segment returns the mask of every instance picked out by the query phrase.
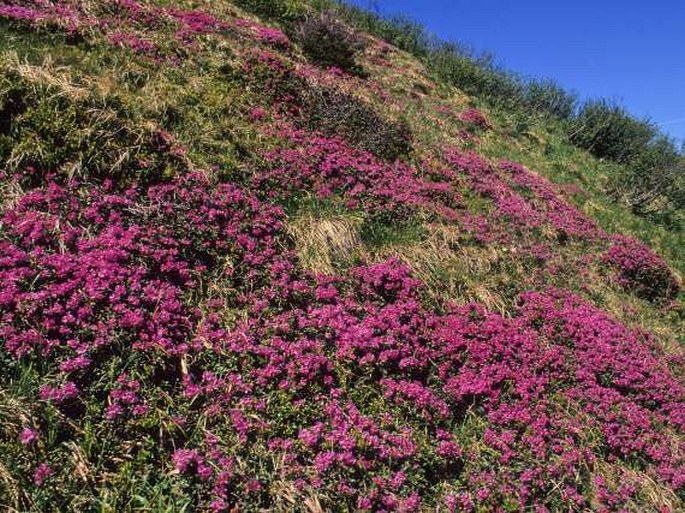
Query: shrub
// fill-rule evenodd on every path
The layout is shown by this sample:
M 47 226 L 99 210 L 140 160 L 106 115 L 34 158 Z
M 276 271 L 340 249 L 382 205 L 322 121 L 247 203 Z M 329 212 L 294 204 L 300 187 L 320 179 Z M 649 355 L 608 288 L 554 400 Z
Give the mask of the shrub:
M 492 128 L 492 125 L 482 112 L 477 109 L 473 108 L 468 108 L 462 112 L 459 116 L 460 121 L 461 121 L 467 125 L 481 130 L 487 130 Z
M 623 107 L 602 99 L 587 102 L 580 111 L 577 117 L 570 126 L 569 136 L 572 143 L 579 147 L 589 151 L 598 158 L 604 158 L 621 163 L 628 163 L 632 161 L 647 149 L 658 133 L 657 128 L 649 122 L 631 117 Z
M 682 209 L 685 187 L 682 176 L 683 160 L 672 140 L 659 132 L 658 128 L 650 122 L 633 118 L 621 107 L 603 100 L 587 102 L 570 125 L 570 139 L 573 144 L 588 151 L 597 157 L 607 159 L 627 166 L 612 178 L 611 188 L 618 196 L 623 198 L 636 214 L 648 216 L 672 229 L 677 229 Z
M 572 118 L 575 112 L 577 105 L 577 96 L 573 93 L 569 93 L 560 86 L 552 81 L 548 80 L 540 81 L 535 80 L 527 84 L 525 94 L 527 99 L 526 103 L 529 108 L 535 112 L 549 114 L 557 118 L 564 120 L 568 120 Z
M 328 135 L 340 135 L 352 145 L 370 152 L 387 161 L 393 161 L 411 151 L 411 132 L 406 122 L 402 120 L 396 122 L 385 119 L 362 100 L 351 94 L 339 90 L 322 88 L 312 85 L 303 95 L 302 104 L 304 108 L 303 124 L 309 129 L 320 131 Z
M 672 141 L 664 136 L 659 136 L 635 158 L 628 171 L 615 179 L 613 184 L 614 188 L 625 195 L 631 208 L 636 213 L 653 217 L 658 215 L 663 218 L 681 213 L 685 204 L 683 199 L 685 192 L 685 159 L 677 154 Z
M 296 27 L 295 38 L 301 46 L 304 53 L 316 64 L 323 67 L 336 67 L 349 72 L 360 72 L 354 60 L 356 56 L 364 48 L 365 44 L 361 37 L 341 21 L 331 12 L 325 11 L 317 15 L 309 16 Z
M 338 7 L 341 16 L 360 30 L 370 33 L 406 52 L 424 59 L 429 53 L 434 39 L 426 30 L 424 26 L 405 15 L 400 14 L 387 17 L 382 17 L 374 13 L 355 6 L 344 3 L 340 3 Z
M 664 261 L 641 242 L 629 237 L 617 235 L 612 238 L 612 245 L 602 258 L 618 270 L 618 281 L 625 288 L 639 297 L 655 302 L 674 299 L 680 290 L 680 286 L 677 279 Z
M 429 67 L 442 79 L 456 86 L 468 94 L 481 97 L 493 103 L 503 104 L 511 106 L 525 104 L 523 95 L 524 88 L 520 80 L 514 75 L 496 67 L 491 56 L 475 57 L 466 49 L 460 45 L 452 42 L 443 42 L 436 46 L 430 53 L 428 59 Z

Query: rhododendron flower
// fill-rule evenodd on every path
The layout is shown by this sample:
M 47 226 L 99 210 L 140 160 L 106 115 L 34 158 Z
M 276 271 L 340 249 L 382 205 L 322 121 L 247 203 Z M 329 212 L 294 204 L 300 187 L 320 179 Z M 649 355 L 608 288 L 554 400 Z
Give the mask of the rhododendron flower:
M 492 128 L 491 124 L 482 112 L 477 109 L 473 108 L 468 108 L 459 115 L 459 119 L 465 123 L 476 127 L 482 129 L 488 129 Z
M 37 441 L 39 437 L 37 432 L 31 428 L 25 427 L 21 432 L 19 437 L 20 441 L 23 445 L 30 445 Z
M 47 463 L 41 463 L 35 470 L 33 476 L 33 481 L 36 486 L 42 486 L 46 479 L 54 475 L 54 471 Z
M 50 400 L 58 403 L 77 397 L 79 393 L 77 386 L 72 381 L 68 381 L 60 387 L 54 387 L 47 385 L 42 388 L 40 392 L 40 398 L 43 400 Z
M 267 115 L 267 111 L 262 107 L 255 107 L 250 111 L 249 116 L 250 120 L 253 122 L 257 122 L 263 120 Z

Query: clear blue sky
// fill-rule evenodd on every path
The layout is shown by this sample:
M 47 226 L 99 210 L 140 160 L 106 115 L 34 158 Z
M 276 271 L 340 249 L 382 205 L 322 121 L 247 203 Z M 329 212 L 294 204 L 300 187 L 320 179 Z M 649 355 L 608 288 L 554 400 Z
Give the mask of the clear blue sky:
M 404 0 L 352 0 L 356 4 L 388 14 L 403 13 L 423 23 L 429 31 L 444 39 L 460 41 L 479 51 L 488 51 L 494 54 L 497 63 L 522 74 L 538 78 L 552 78 L 566 88 L 577 91 L 583 97 L 605 97 L 617 100 L 639 117 L 648 117 L 659 124 L 664 131 L 680 141 L 685 141 L 685 0 Z

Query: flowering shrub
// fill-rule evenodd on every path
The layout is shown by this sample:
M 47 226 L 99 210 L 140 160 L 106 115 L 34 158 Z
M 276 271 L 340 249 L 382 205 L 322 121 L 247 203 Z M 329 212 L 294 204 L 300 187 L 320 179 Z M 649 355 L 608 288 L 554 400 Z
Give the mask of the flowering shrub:
M 111 34 L 109 37 L 110 42 L 114 45 L 119 45 L 125 48 L 128 48 L 136 53 L 153 56 L 159 53 L 159 49 L 155 43 L 141 38 L 134 34 L 129 34 L 118 31 Z
M 594 222 L 572 205 L 560 197 L 560 192 L 554 184 L 516 163 L 502 162 L 499 167 L 499 171 L 474 152 L 464 152 L 451 148 L 446 151 L 445 158 L 448 164 L 466 175 L 469 180 L 469 187 L 475 192 L 492 200 L 496 207 L 496 213 L 521 230 L 540 227 L 544 224 L 552 226 L 562 241 L 570 237 L 582 240 L 593 241 L 600 240 L 606 236 Z M 524 198 L 514 187 L 525 190 L 531 198 Z
M 604 254 L 602 259 L 613 266 L 617 270 L 619 284 L 632 291 L 638 296 L 651 301 L 669 300 L 674 298 L 680 290 L 680 284 L 665 262 L 650 249 L 639 241 L 626 236 L 616 235 L 611 238 L 611 246 Z
M 539 175 L 528 170 L 518 163 L 506 162 L 500 162 L 500 169 L 507 172 L 514 184 L 527 190 L 534 195 L 535 199 L 540 202 L 540 207 L 548 221 L 561 234 L 565 237 L 574 237 L 591 241 L 601 239 L 605 236 L 594 221 L 582 213 L 575 207 L 560 197 L 560 191 L 558 187 Z
M 562 504 L 575 503 L 578 508 L 588 507 L 593 483 L 589 470 L 605 451 L 636 465 L 677 489 L 683 487 L 684 462 L 670 430 L 681 428 L 683 420 L 683 387 L 670 371 L 653 341 L 642 333 L 630 331 L 599 310 L 563 290 L 523 294 L 517 315 L 509 320 L 474 305 L 451 309 L 443 316 L 422 307 L 420 285 L 397 260 L 353 269 L 350 280 L 321 278 L 315 291 L 307 292 L 299 280 L 292 284 L 310 297 L 301 307 L 280 309 L 272 320 L 248 321 L 227 336 L 224 353 L 252 366 L 225 378 L 205 374 L 186 390 L 215 416 L 212 432 L 221 439 L 230 438 L 216 413 L 229 410 L 236 437 L 283 451 L 290 478 L 305 488 L 337 483 L 339 500 L 362 507 L 399 509 L 408 504 L 421 505 L 424 488 L 435 489 L 444 480 L 464 479 L 469 492 L 458 501 L 490 509 L 508 500 L 523 507 L 550 504 L 550 493 Z M 458 442 L 453 434 L 467 406 L 483 415 L 489 424 L 481 440 L 492 454 L 485 461 L 475 446 Z M 266 402 L 271 390 L 290 390 L 299 414 L 289 416 L 289 430 L 271 423 Z M 394 406 L 373 417 L 363 413 L 369 403 L 352 400 L 350 394 L 363 383 L 367 394 L 385 398 Z M 205 442 L 196 448 L 221 469 L 236 455 L 233 448 Z M 605 504 L 625 504 L 634 498 L 635 488 L 604 489 Z M 232 502 L 225 475 L 210 480 L 223 505 Z M 585 440 L 586 427 L 599 433 L 600 439 Z M 488 469 L 497 464 L 497 477 Z M 583 415 L 583 427 L 578 426 L 578 415 Z
M 111 44 L 128 48 L 137 53 L 151 57 L 158 62 L 163 62 L 165 58 L 173 60 L 179 54 L 186 54 L 189 49 L 197 51 L 199 36 L 210 35 L 224 37 L 229 35 L 252 42 L 256 42 L 285 50 L 289 48 L 289 40 L 281 30 L 240 18 L 228 22 L 204 11 L 156 6 L 134 0 L 119 0 L 95 5 L 93 11 L 81 2 L 70 0 L 47 1 L 39 0 L 29 0 L 20 5 L 0 5 L 0 17 L 24 23 L 28 23 L 37 28 L 43 27 L 58 28 L 73 36 L 77 35 L 84 37 L 99 33 L 104 35 Z M 176 46 L 165 40 L 165 50 L 149 39 L 150 32 L 163 32 L 167 30 L 172 31 Z
M 469 180 L 469 188 L 479 194 L 493 200 L 497 215 L 505 217 L 508 221 L 519 229 L 537 228 L 542 224 L 544 217 L 536 210 L 522 197 L 518 193 L 511 189 L 490 164 L 477 154 L 473 152 L 466 152 L 450 149 L 445 156 L 448 163 L 456 169 L 465 173 Z
M 351 148 L 338 137 L 329 138 L 308 131 L 295 129 L 286 124 L 282 126 L 276 135 L 284 139 L 291 147 L 278 148 L 265 154 L 265 159 L 269 166 L 255 177 L 253 184 L 270 198 L 287 197 L 312 191 L 318 198 L 329 198 L 339 194 L 349 208 L 361 208 L 372 213 L 393 212 L 400 220 L 412 211 L 421 208 L 449 219 L 456 219 L 455 207 L 459 205 L 459 195 L 449 180 L 450 176 L 436 176 L 431 180 L 420 177 L 411 166 L 400 161 L 389 163 L 381 161 L 368 152 Z
M 160 386 L 174 394 L 174 408 L 184 412 L 184 424 L 206 419 L 203 439 L 190 439 L 166 456 L 188 485 L 205 490 L 207 506 L 219 511 L 244 500 L 256 504 L 267 500 L 265 476 L 235 472 L 236 459 L 258 463 L 276 452 L 288 463 L 286 477 L 302 489 L 326 487 L 343 503 L 359 508 L 416 510 L 427 495 L 449 482 L 462 484 L 469 492 L 456 501 L 489 507 L 511 499 L 522 506 L 548 504 L 550 495 L 586 508 L 592 478 L 585 470 L 602 450 L 632 462 L 677 489 L 683 486 L 683 464 L 669 430 L 683 428 L 683 390 L 648 336 L 628 330 L 573 295 L 558 291 L 523 294 L 517 315 L 509 320 L 475 306 L 451 307 L 442 315 L 424 307 L 421 283 L 397 260 L 352 269 L 348 277 L 307 277 L 278 245 L 281 213 L 230 185 L 213 185 L 197 173 L 166 184 L 118 191 L 106 182 L 102 187 L 52 183 L 28 193 L 3 215 L 0 315 L 4 348 L 18 359 L 39 356 L 53 368 L 39 395 L 71 415 L 82 415 L 73 405 L 101 393 L 101 363 L 127 351 L 143 359 L 144 380 L 121 371 L 101 413 L 103 422 L 132 423 L 151 414 Z M 467 405 L 489 422 L 481 437 L 495 460 L 480 460 L 471 441 L 454 438 Z M 565 405 L 571 404 L 602 438 L 588 445 L 578 433 L 577 416 L 568 414 Z M 245 308 L 248 315 L 231 328 L 220 323 L 219 305 Z M 186 370 L 158 381 L 160 369 L 189 358 Z M 197 287 L 211 275 L 220 281 L 222 290 L 208 295 Z M 34 479 L 37 485 L 59 477 L 43 462 Z M 604 492 L 613 502 L 629 501 L 632 494 L 609 487 Z M 25 430 L 20 437 L 28 448 L 40 435 Z M 191 296 L 202 298 L 203 313 L 189 303 Z M 372 408 L 378 400 L 387 403 L 381 414 Z M 501 468 L 497 478 L 487 468 L 496 463 Z
M 468 108 L 458 115 L 458 119 L 468 126 L 478 129 L 483 130 L 487 130 L 492 128 L 492 126 L 484 114 L 477 109 L 473 108 Z
M 0 17 L 7 18 L 29 23 L 35 26 L 40 26 L 44 25 L 49 27 L 53 26 L 63 29 L 72 34 L 78 33 L 84 25 L 86 26 L 95 23 L 95 18 L 87 17 L 75 2 L 61 1 L 54 3 L 50 2 L 30 1 L 22 5 L 4 5 L 0 6 Z
M 162 353 L 170 357 L 184 354 L 201 343 L 192 336 L 202 320 L 198 310 L 185 306 L 186 291 L 193 289 L 203 274 L 211 271 L 227 258 L 232 258 L 230 276 L 237 282 L 257 279 L 255 265 L 261 265 L 276 254 L 275 248 L 266 248 L 273 240 L 272 232 L 278 228 L 279 210 L 262 206 L 233 186 L 223 186 L 209 193 L 207 181 L 199 175 L 191 175 L 176 182 L 152 187 L 140 201 L 134 187 L 121 194 L 106 183 L 102 189 L 75 185 L 64 187 L 53 182 L 26 195 L 15 208 L 4 213 L 2 223 L 7 227 L 0 242 L 3 257 L 0 261 L 0 308 L 3 316 L 0 331 L 6 350 L 18 357 L 37 354 L 54 362 L 64 378 L 77 378 L 78 385 L 70 380 L 60 387 L 46 386 L 40 394 L 46 399 L 61 402 L 75 398 L 104 357 L 125 348 Z M 115 418 L 124 403 L 142 413 L 142 400 L 122 399 L 123 390 L 135 392 L 138 386 L 122 377 L 120 383 L 122 392 L 113 392 L 108 415 Z

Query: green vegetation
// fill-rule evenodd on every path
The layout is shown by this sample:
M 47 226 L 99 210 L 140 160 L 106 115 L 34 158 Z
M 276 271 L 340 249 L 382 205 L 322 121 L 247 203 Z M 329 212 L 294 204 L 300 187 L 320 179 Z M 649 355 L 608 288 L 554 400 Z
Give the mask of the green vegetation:
M 11 511 L 298 511 L 475 509 L 578 511 L 611 508 L 658 513 L 683 509 L 685 490 L 682 483 L 683 301 L 682 161 L 666 138 L 609 103 L 578 106 L 575 97 L 550 82 L 524 81 L 463 49 L 434 39 L 409 18 L 385 18 L 330 0 L 120 1 L 22 1 L 21 6 L 0 7 L 0 362 L 0 509 Z M 331 46 L 312 44 L 323 32 Z
M 638 215 L 646 216 L 669 230 L 682 233 L 685 229 L 685 180 L 683 171 L 685 160 L 678 148 L 649 121 L 635 118 L 623 108 L 603 100 L 590 100 L 580 106 L 575 93 L 566 91 L 552 80 L 527 79 L 495 65 L 493 56 L 478 56 L 461 44 L 436 40 L 419 24 L 404 16 L 384 17 L 348 4 L 341 0 L 338 5 L 339 14 L 359 29 L 370 33 L 410 53 L 423 61 L 438 79 L 453 85 L 484 102 L 492 108 L 510 111 L 521 110 L 522 116 L 534 119 L 543 115 L 543 123 L 553 124 L 552 119 L 560 121 L 560 129 L 566 133 L 570 143 L 589 151 L 597 157 L 609 159 L 622 165 L 621 172 L 614 176 L 605 192 L 627 205 Z

